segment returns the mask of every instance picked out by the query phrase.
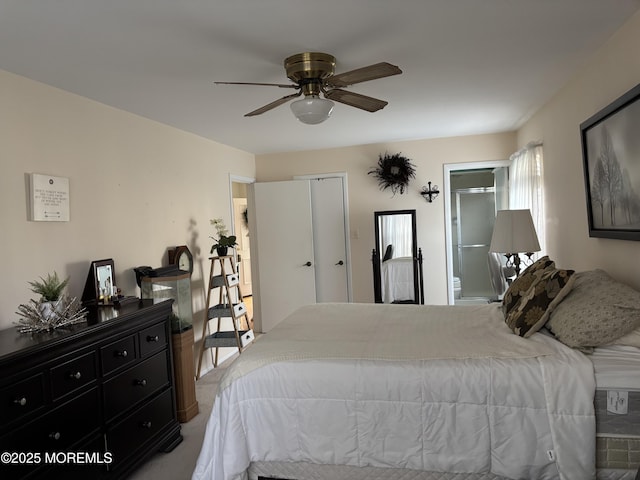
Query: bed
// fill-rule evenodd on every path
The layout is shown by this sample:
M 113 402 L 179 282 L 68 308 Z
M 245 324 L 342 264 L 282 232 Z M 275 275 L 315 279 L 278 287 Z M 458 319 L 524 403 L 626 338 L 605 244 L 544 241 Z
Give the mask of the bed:
M 623 333 L 601 345 L 567 345 L 579 341 L 562 329 L 562 307 L 578 284 L 576 302 L 592 280 L 555 267 L 555 263 L 543 258 L 525 271 L 531 278 L 513 283 L 503 304 L 464 306 L 323 304 L 304 306 L 263 336 L 229 366 L 219 386 L 193 479 L 223 480 L 281 478 L 300 480 L 358 480 L 362 479 L 411 480 L 593 479 L 631 479 L 635 478 L 633 462 L 596 469 L 596 410 L 593 403 L 597 387 L 592 356 L 640 326 L 631 319 L 617 330 Z

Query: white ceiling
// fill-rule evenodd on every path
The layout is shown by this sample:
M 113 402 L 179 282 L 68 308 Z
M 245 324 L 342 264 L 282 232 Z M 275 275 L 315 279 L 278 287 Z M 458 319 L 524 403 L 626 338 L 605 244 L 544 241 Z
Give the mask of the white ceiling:
M 640 6 L 638 0 L 151 0 L 0 0 L 0 68 L 255 154 L 515 130 L 565 84 L 579 68 Z M 389 101 L 389 106 L 373 114 L 337 103 L 331 118 L 322 124 L 313 126 L 299 124 L 286 104 L 255 118 L 242 115 L 293 91 L 274 87 L 213 85 L 213 81 L 234 81 L 288 83 L 282 63 L 286 56 L 307 51 L 320 51 L 337 56 L 336 73 L 384 61 L 400 66 L 404 74 L 351 86 L 353 91 Z

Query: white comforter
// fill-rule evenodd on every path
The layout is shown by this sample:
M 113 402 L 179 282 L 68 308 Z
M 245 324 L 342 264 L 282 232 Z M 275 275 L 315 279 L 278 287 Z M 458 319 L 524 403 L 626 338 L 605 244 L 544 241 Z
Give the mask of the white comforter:
M 246 479 L 246 471 L 251 461 L 284 461 L 363 466 L 391 467 L 444 472 L 488 472 L 514 479 L 595 479 L 595 427 L 593 407 L 594 382 L 592 365 L 585 356 L 540 333 L 525 340 L 509 332 L 496 305 L 467 307 L 386 305 L 320 304 L 300 309 L 258 340 L 229 367 L 218 390 L 193 479 L 229 480 Z

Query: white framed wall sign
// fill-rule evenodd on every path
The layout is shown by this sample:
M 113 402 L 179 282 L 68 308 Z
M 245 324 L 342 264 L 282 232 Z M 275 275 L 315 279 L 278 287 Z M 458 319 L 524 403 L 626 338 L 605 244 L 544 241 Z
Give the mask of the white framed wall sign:
M 69 178 L 32 173 L 30 177 L 30 220 L 35 221 L 70 221 L 69 196 Z

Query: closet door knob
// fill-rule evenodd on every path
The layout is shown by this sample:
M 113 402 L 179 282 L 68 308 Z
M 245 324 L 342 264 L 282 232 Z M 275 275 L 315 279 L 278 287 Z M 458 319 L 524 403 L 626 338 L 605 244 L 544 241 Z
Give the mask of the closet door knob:
M 303 265 L 308 267 L 312 266 L 312 263 L 310 261 L 308 261 Z
M 334 265 L 340 265 L 340 266 L 344 264 L 345 263 L 341 260 L 339 261 Z

